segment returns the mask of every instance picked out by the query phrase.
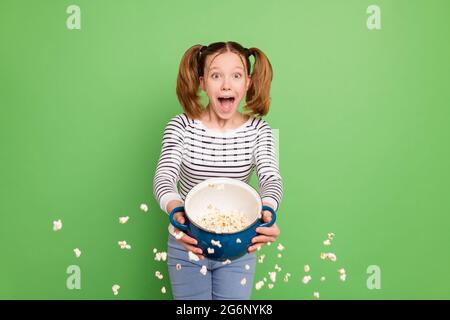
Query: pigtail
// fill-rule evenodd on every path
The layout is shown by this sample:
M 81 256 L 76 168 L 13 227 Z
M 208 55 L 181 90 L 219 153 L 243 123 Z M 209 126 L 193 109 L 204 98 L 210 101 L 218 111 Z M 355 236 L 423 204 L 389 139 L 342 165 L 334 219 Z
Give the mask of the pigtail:
M 198 91 L 200 83 L 199 79 L 198 66 L 199 56 L 202 45 L 194 45 L 185 52 L 180 63 L 176 87 L 176 93 L 179 101 L 185 113 L 192 118 L 197 118 L 201 113 L 203 107 L 200 101 L 200 97 Z
M 251 78 L 251 83 L 246 95 L 246 104 L 245 109 L 255 116 L 263 116 L 268 113 L 270 104 L 270 88 L 273 75 L 272 71 L 272 67 L 269 60 L 263 52 L 257 48 L 248 48 L 248 55 L 254 55 L 255 61 Z

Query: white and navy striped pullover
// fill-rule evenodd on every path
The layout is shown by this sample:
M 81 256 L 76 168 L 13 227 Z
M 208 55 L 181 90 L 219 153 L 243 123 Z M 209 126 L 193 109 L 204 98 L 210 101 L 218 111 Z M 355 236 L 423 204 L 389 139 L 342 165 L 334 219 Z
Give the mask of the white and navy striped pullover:
M 256 168 L 256 173 L 258 178 L 259 192 L 263 202 L 268 203 L 277 211 L 283 192 L 282 180 L 279 171 L 272 130 L 265 120 L 251 116 L 246 123 L 237 128 L 222 132 L 207 128 L 199 119 L 192 119 L 183 113 L 172 118 L 165 127 L 163 137 L 161 154 L 157 166 L 153 184 L 153 193 L 163 211 L 167 212 L 167 204 L 173 200 L 179 200 L 183 202 L 188 192 L 197 184 L 208 178 L 225 177 L 237 179 L 248 183 L 253 169 Z

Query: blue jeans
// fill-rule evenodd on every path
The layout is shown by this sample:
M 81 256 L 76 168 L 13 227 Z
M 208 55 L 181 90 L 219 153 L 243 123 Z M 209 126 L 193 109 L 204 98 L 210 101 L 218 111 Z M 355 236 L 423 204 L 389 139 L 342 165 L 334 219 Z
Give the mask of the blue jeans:
M 247 254 L 233 261 L 229 264 L 224 265 L 221 261 L 217 261 L 206 258 L 204 260 L 194 261 L 189 260 L 187 251 L 182 245 L 178 243 L 173 235 L 169 234 L 168 247 L 168 263 L 169 275 L 174 299 L 179 300 L 249 300 L 252 290 L 256 264 L 256 253 Z M 208 270 L 205 276 L 199 271 L 204 264 Z M 181 270 L 176 270 L 176 264 L 181 264 Z M 242 285 L 241 280 L 246 277 L 246 284 Z M 248 271 L 245 267 L 246 264 L 250 267 Z

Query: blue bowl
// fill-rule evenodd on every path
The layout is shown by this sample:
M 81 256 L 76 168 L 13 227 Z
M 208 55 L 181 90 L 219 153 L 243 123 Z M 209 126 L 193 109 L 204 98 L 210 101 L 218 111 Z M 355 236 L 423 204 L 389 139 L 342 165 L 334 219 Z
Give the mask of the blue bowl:
M 244 182 L 238 180 L 226 178 L 215 178 L 206 180 L 193 188 L 186 197 L 185 206 L 177 207 L 172 210 L 169 216 L 171 224 L 176 228 L 184 232 L 198 241 L 197 246 L 202 249 L 204 257 L 218 261 L 233 260 L 246 254 L 248 249 L 251 245 L 252 238 L 258 235 L 255 228 L 262 227 L 270 227 L 276 222 L 276 212 L 270 207 L 261 205 L 261 199 L 256 191 Z M 249 216 L 252 223 L 244 229 L 233 233 L 217 233 L 204 229 L 195 222 L 195 218 L 199 217 L 206 207 L 207 200 L 212 200 L 213 205 L 220 208 L 235 208 L 243 212 L 250 211 Z M 264 223 L 261 217 L 261 210 L 266 210 L 272 212 L 272 218 L 270 222 Z M 174 214 L 178 212 L 185 212 L 185 225 L 174 220 Z M 220 246 L 214 245 L 211 240 L 220 241 Z M 208 253 L 208 248 L 214 249 L 214 253 Z M 219 184 L 225 188 L 213 188 Z

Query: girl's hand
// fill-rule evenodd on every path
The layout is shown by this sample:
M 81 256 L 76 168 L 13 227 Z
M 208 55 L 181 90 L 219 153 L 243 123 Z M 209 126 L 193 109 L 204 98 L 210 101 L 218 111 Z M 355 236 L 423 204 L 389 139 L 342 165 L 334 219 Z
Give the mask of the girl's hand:
M 202 254 L 202 249 L 201 249 L 197 247 L 196 246 L 198 242 L 196 239 L 191 237 L 184 233 L 182 237 L 181 238 L 176 240 L 179 243 L 187 250 L 190 251 L 195 254 L 202 260 L 205 258 Z M 182 212 L 178 212 L 174 214 L 174 220 L 182 224 L 186 223 L 185 222 L 184 213 Z M 175 228 L 175 232 L 177 233 L 181 232 L 179 229 Z
M 277 226 L 275 222 L 271 227 L 260 227 L 256 228 L 256 232 L 261 235 L 255 236 L 252 240 L 252 245 L 248 248 L 248 252 L 251 253 L 257 250 L 258 247 L 260 247 L 268 242 L 275 242 L 280 233 L 280 229 Z M 272 213 L 269 211 L 264 211 L 262 216 L 264 223 L 270 222 L 272 218 Z

